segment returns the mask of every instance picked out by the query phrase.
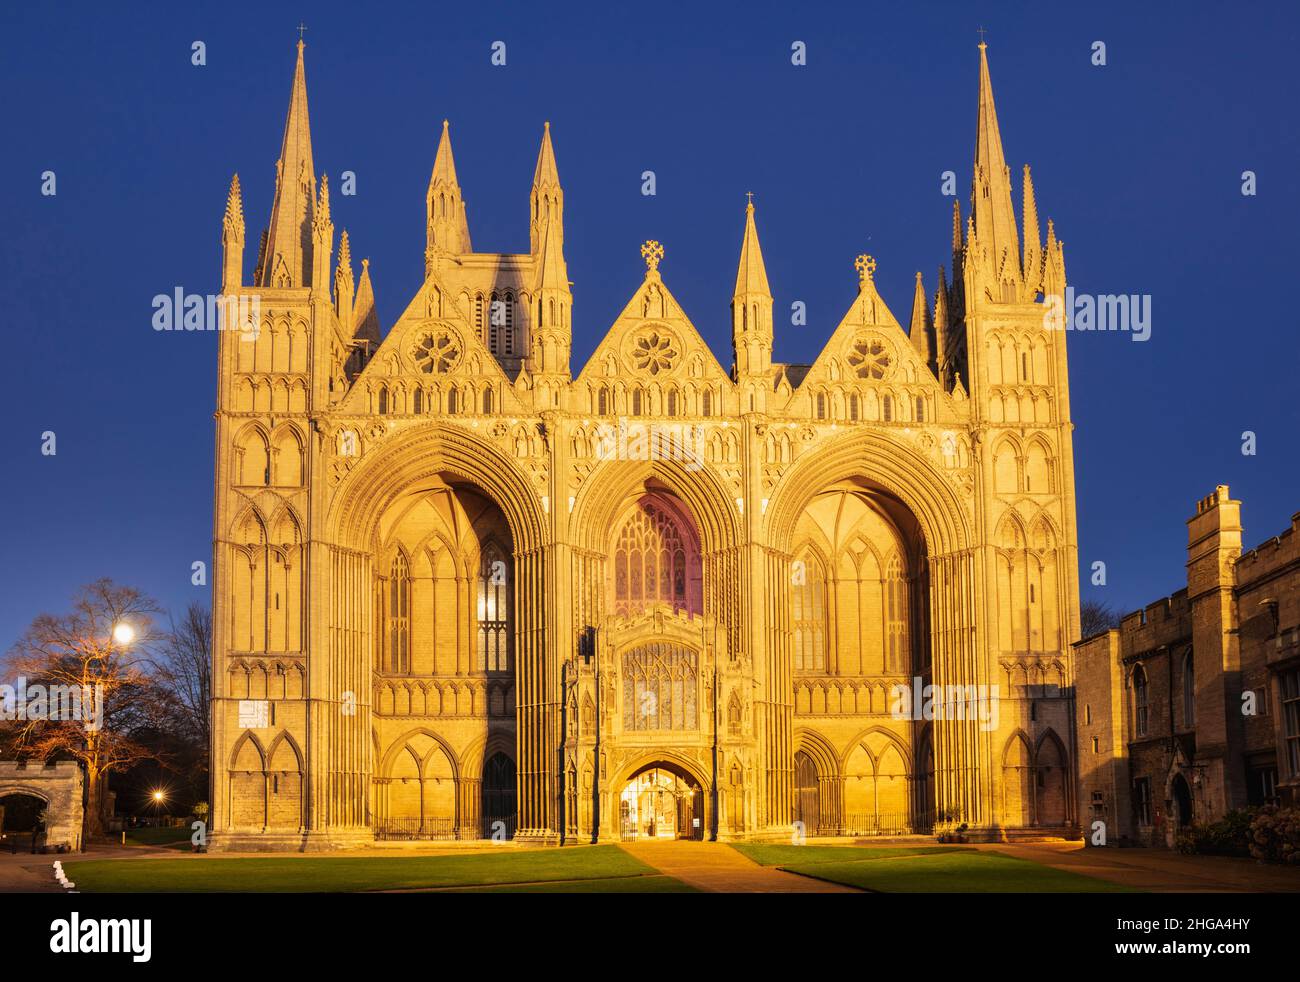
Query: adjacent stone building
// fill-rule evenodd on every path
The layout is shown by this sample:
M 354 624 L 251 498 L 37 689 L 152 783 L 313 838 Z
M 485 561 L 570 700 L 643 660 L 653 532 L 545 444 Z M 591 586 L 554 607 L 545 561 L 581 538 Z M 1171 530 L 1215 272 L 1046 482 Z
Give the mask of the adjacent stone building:
M 393 323 L 381 331 L 368 260 L 355 280 L 350 240 L 335 240 L 327 180 L 314 169 L 301 42 L 268 225 L 246 276 L 243 195 L 235 177 L 223 221 L 223 293 L 258 311 L 220 336 L 217 398 L 214 551 L 213 849 L 331 848 L 381 839 L 507 836 L 545 844 L 636 836 L 727 838 L 970 827 L 972 836 L 1064 832 L 1075 826 L 1070 646 L 1078 627 L 1075 497 L 1065 334 L 1048 328 L 1046 301 L 1065 292 L 1064 250 L 1049 220 L 1043 237 L 1027 166 L 1017 221 L 984 45 L 980 44 L 971 211 L 955 202 L 936 291 L 928 296 L 918 272 L 906 331 L 876 289 L 874 258 L 859 255 L 840 321 L 797 328 L 829 337 L 812 365 L 774 363 L 775 315 L 751 200 L 741 216 L 740 258 L 729 310 L 731 365 L 723 366 L 668 289 L 664 246 L 644 243 L 645 275 L 584 367 L 570 365 L 574 304 L 564 253 L 566 239 L 610 232 L 569 227 L 550 126 L 545 127 L 526 206 L 528 253 L 476 253 L 445 121 L 424 198 L 423 283 Z M 987 696 L 985 719 L 899 713 L 891 693 L 931 684 Z
M 33 809 L 44 816 L 44 832 L 38 843 L 55 850 L 62 847 L 69 851 L 81 849 L 84 817 L 84 774 L 79 762 L 69 760 L 45 762 L 37 761 L 8 761 L 0 761 L 0 813 L 9 808 L 26 813 Z M 5 828 L 13 828 L 12 823 L 6 821 Z M 30 830 L 30 825 L 23 823 L 25 832 Z
M 1122 618 L 1120 627 L 1075 644 L 1079 763 L 1079 811 L 1083 825 L 1105 821 L 1108 840 L 1172 845 L 1179 826 L 1216 820 L 1232 809 L 1271 802 L 1300 803 L 1300 514 L 1293 516 L 1291 527 L 1244 555 L 1239 501 L 1231 500 L 1227 486 L 1221 486 L 1200 502 L 1188 524 L 1187 588 Z

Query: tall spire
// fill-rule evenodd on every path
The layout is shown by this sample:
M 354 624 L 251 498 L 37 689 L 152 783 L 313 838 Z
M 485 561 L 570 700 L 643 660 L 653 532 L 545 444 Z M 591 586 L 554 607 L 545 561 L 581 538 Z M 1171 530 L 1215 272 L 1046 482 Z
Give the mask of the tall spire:
M 755 210 L 750 193 L 746 207 L 744 229 L 732 306 L 735 367 L 738 376 L 752 375 L 765 376 L 770 369 L 773 340 L 772 298 L 755 222 Z
M 1004 154 L 995 107 L 985 43 L 980 41 L 980 68 L 977 133 L 975 162 L 972 189 L 972 206 L 977 237 L 994 272 L 1001 271 L 1008 254 L 1013 261 L 1020 257 L 1017 229 L 1013 210 L 1009 172 Z
M 563 192 L 560 182 L 548 121 L 545 125 L 537 160 L 530 197 L 530 250 L 535 256 L 539 251 L 545 226 L 549 219 L 556 224 L 555 234 L 559 245 L 563 244 Z
M 444 120 L 426 199 L 427 238 L 426 253 L 426 276 L 433 271 L 439 254 L 461 255 L 472 251 L 469 235 L 465 205 L 457 178 L 451 144 L 448 121 Z
M 916 351 L 927 366 L 933 367 L 933 350 L 928 306 L 921 271 L 916 271 L 914 297 L 909 330 L 909 337 Z
M 755 223 L 755 211 L 751 197 L 746 206 L 746 216 L 734 295 L 740 297 L 751 294 L 771 298 L 769 285 Z
M 311 216 L 316 187 L 310 135 L 304 61 L 304 44 L 300 37 L 297 48 L 297 58 L 281 152 L 277 165 L 276 190 L 261 268 L 258 272 L 258 285 L 266 287 L 302 287 L 310 285 L 312 240 Z

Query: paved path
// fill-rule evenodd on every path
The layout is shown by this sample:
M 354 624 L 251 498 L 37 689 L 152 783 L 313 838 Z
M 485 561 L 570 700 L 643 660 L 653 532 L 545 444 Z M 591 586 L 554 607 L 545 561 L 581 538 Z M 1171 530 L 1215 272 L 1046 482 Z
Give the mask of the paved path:
M 854 888 L 821 881 L 757 864 L 726 844 L 689 841 L 638 841 L 621 843 L 621 848 L 640 861 L 701 891 L 743 893 L 862 893 Z
M 72 855 L 45 855 L 20 852 L 15 854 L 0 851 L 0 893 L 65 893 L 64 889 L 55 881 L 52 863 L 57 859 L 66 861 L 80 857 Z

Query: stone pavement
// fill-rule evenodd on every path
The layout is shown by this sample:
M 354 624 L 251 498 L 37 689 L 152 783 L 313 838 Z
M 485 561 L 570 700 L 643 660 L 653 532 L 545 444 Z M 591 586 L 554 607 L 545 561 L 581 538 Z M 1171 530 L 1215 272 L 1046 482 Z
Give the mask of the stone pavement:
M 690 841 L 637 841 L 620 843 L 621 848 L 640 861 L 701 891 L 745 893 L 861 893 L 853 888 L 821 881 L 757 864 L 726 844 Z
M 80 858 L 80 854 L 52 855 L 33 854 L 29 852 L 10 853 L 4 850 L 0 855 L 0 893 L 65 893 L 64 889 L 54 879 L 53 863 L 57 858 L 66 861 Z

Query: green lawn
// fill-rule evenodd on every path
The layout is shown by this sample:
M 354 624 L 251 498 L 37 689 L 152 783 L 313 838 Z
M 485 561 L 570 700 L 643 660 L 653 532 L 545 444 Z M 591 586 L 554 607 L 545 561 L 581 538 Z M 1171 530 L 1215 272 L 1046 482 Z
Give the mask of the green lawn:
M 776 865 L 785 870 L 870 891 L 890 893 L 1065 893 L 1132 892 L 1126 887 L 996 852 L 957 847 L 881 849 L 854 847 L 736 845 L 739 851 L 763 865 Z
M 802 864 L 886 859 L 917 855 L 946 853 L 960 850 L 962 846 L 871 847 L 843 846 L 802 846 L 747 843 L 733 843 L 732 847 L 753 861 L 765 866 L 779 866 L 785 868 L 789 864 Z
M 190 849 L 192 832 L 188 825 L 177 828 L 141 828 L 126 830 L 125 836 L 127 844 L 144 845 L 165 848 Z
M 355 857 L 298 856 L 292 857 L 237 857 L 198 855 L 181 858 L 93 860 L 65 862 L 64 867 L 81 892 L 136 893 L 210 892 L 346 892 L 437 887 L 501 887 L 508 884 L 529 884 L 528 889 L 561 892 L 597 890 L 612 892 L 666 892 L 675 883 L 613 845 L 562 849 L 519 850 L 504 848 L 498 853 L 431 856 L 402 855 Z M 561 884 L 544 881 L 594 881 Z

